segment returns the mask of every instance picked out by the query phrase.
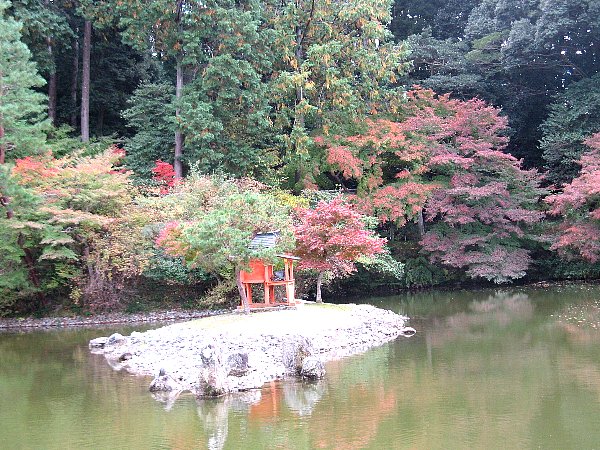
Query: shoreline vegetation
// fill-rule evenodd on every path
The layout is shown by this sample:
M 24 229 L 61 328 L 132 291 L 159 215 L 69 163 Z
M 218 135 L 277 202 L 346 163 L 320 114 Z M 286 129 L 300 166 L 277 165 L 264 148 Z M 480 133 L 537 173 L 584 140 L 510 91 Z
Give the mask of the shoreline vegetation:
M 311 278 L 312 285 L 297 286 L 298 298 L 320 298 L 322 286 L 333 286 L 325 296 L 371 293 L 379 287 L 424 288 L 467 282 L 504 285 L 534 280 L 600 279 L 600 65 L 596 2 L 569 0 L 568 14 L 551 2 L 531 0 L 528 8 L 511 7 L 506 0 L 424 2 L 401 0 L 374 2 L 202 2 L 153 0 L 154 9 L 126 0 L 66 2 L 0 0 L 0 93 L 0 317 L 72 312 L 145 311 L 149 302 L 162 308 L 221 307 L 237 295 L 248 310 L 241 275 L 255 259 L 274 261 L 279 253 L 300 257 L 295 269 Z M 254 237 L 278 230 L 276 248 L 251 248 Z
M 325 374 L 325 362 L 360 353 L 401 336 L 412 336 L 416 330 L 406 326 L 408 318 L 370 305 L 314 303 L 299 303 L 297 308 L 265 312 L 260 314 L 231 314 L 174 324 L 141 333 L 133 331 L 130 336 L 116 334 L 91 340 L 89 346 L 92 353 L 104 355 L 109 365 L 116 370 L 124 370 L 138 376 L 154 376 L 149 388 L 158 400 L 168 402 L 183 392 L 191 392 L 199 397 L 214 397 L 261 387 L 267 382 L 295 376 L 309 380 L 322 378 Z
M 225 307 L 218 309 L 201 308 L 187 309 L 163 309 L 159 308 L 137 313 L 121 312 L 98 313 L 86 315 L 70 315 L 35 317 L 30 316 L 12 317 L 0 317 L 0 332 L 33 331 L 41 329 L 95 328 L 105 325 L 127 325 L 163 323 L 184 321 L 221 315 L 239 314 L 243 312 L 235 309 Z M 528 283 L 498 286 L 492 285 L 476 286 L 472 284 L 439 286 L 417 289 L 407 289 L 391 292 L 378 292 L 384 296 L 407 295 L 419 292 L 440 291 L 448 292 L 465 290 L 514 289 L 533 287 L 551 287 L 588 284 L 597 285 L 599 280 L 547 280 Z M 353 294 L 345 298 L 349 302 L 359 301 L 364 295 Z M 273 311 L 257 309 L 252 311 L 253 314 Z M 310 304 L 314 302 L 302 300 L 296 300 L 301 302 Z
M 96 327 L 104 325 L 118 325 L 168 322 L 189 320 L 196 319 L 235 312 L 235 310 L 224 309 L 214 310 L 161 310 L 149 311 L 141 313 L 132 313 L 120 312 L 96 314 L 85 316 L 78 315 L 74 316 L 48 317 L 36 318 L 32 317 L 0 318 L 0 332 L 7 331 L 46 329 L 63 329 L 85 327 Z

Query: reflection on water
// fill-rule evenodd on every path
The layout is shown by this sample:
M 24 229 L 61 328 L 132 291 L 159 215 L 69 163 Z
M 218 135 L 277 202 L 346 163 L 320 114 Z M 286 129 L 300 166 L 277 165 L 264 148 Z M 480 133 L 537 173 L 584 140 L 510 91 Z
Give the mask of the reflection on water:
M 190 395 L 155 399 L 146 391 L 149 381 L 112 370 L 101 356 L 90 355 L 86 341 L 102 332 L 86 330 L 0 335 L 0 434 L 3 448 L 18 449 L 85 448 L 245 449 L 468 448 L 595 448 L 600 440 L 600 332 L 593 326 L 600 317 L 600 288 L 592 286 L 568 286 L 549 289 L 523 289 L 473 292 L 430 293 L 383 299 L 369 299 L 371 303 L 409 315 L 419 333 L 410 339 L 402 338 L 367 353 L 328 364 L 326 378 L 318 383 L 272 382 L 261 389 L 217 400 L 197 400 Z
M 290 410 L 300 416 L 310 416 L 312 413 L 316 405 L 321 399 L 326 391 L 326 386 L 324 382 L 320 381 L 313 383 L 302 384 L 296 383 L 285 383 L 283 387 L 283 391 L 285 403 Z

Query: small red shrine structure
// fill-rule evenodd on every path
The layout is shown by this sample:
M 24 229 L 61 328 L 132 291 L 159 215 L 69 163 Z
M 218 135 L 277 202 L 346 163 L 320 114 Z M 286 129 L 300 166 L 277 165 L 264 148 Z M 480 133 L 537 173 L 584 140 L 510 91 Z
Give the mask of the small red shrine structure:
M 259 259 L 254 259 L 249 262 L 249 271 L 241 271 L 241 281 L 244 287 L 250 308 L 254 308 L 278 306 L 291 306 L 295 305 L 295 282 L 293 268 L 293 263 L 301 258 L 290 255 L 283 254 L 277 256 L 283 259 L 284 265 L 284 271 L 274 271 L 274 265 L 266 263 Z M 264 291 L 264 302 L 253 302 L 253 286 L 257 284 L 262 284 Z M 276 298 L 276 286 L 282 286 L 285 290 L 285 297 L 280 298 Z

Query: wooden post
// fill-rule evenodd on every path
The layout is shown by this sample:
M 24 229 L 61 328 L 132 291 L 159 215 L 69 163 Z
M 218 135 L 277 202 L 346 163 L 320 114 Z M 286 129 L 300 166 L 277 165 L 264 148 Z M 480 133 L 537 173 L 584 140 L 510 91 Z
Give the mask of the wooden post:
M 285 272 L 285 278 L 287 282 L 286 285 L 286 291 L 287 303 L 290 305 L 295 305 L 295 283 L 293 269 L 293 260 L 285 258 L 284 260 Z
M 250 305 L 252 305 L 252 287 L 250 283 L 244 283 L 244 285 L 246 289 L 246 292 L 249 306 Z
M 235 274 L 236 278 L 236 282 L 240 296 L 242 301 L 242 305 L 243 309 L 246 314 L 250 313 L 250 309 L 248 301 L 248 297 L 246 296 L 246 292 L 245 285 L 242 281 L 241 276 L 241 268 L 236 266 Z
M 264 289 L 264 300 L 265 306 L 268 306 L 270 303 L 270 293 L 272 286 L 271 287 L 268 283 L 268 280 L 266 280 L 263 285 Z

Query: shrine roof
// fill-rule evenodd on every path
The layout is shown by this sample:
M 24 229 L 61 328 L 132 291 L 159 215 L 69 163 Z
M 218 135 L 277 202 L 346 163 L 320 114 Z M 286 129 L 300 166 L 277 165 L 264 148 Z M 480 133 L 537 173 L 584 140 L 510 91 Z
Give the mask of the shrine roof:
M 275 231 L 271 232 L 258 234 L 253 238 L 249 246 L 249 248 L 253 250 L 261 248 L 273 248 L 276 244 L 279 237 L 280 233 L 279 231 Z

